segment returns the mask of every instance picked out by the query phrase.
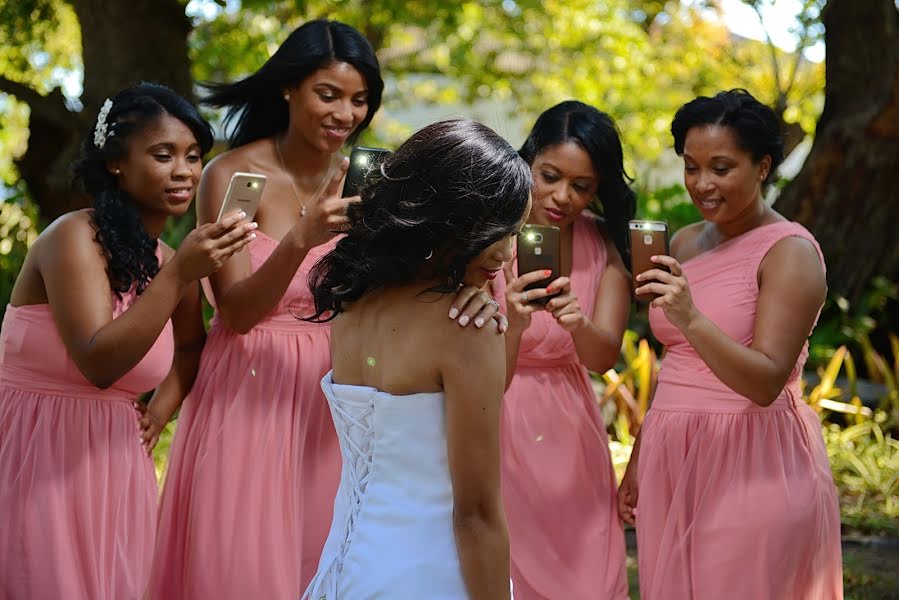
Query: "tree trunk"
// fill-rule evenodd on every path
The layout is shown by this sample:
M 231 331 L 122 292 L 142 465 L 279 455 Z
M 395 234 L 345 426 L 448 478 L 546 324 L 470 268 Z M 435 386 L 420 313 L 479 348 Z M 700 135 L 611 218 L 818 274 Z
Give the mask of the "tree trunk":
M 827 261 L 829 289 L 857 302 L 874 276 L 882 275 L 894 281 L 899 279 L 899 244 L 897 240 L 899 205 L 899 12 L 893 0 L 829 0 L 823 13 L 826 47 L 826 80 L 824 109 L 817 126 L 815 141 L 802 170 L 780 195 L 775 207 L 782 214 L 805 225 L 821 243 Z
M 81 27 L 84 74 L 81 112 L 70 111 L 58 89 L 46 97 L 10 81 L 0 81 L 0 90 L 10 93 L 31 107 L 28 150 L 16 163 L 45 223 L 70 210 L 88 205 L 88 201 L 70 190 L 69 167 L 88 128 L 104 99 L 130 84 L 145 80 L 165 84 L 189 98 L 193 97 L 187 41 L 191 25 L 179 0 L 129 0 L 125 2 L 102 0 L 69 0 L 76 13 Z

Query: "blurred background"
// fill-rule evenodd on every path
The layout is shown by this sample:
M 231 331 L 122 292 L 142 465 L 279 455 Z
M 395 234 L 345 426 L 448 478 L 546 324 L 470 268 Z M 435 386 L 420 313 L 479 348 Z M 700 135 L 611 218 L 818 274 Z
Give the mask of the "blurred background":
M 577 98 L 613 115 L 621 129 L 628 172 L 634 177 L 641 217 L 668 220 L 674 230 L 699 218 L 682 184 L 682 164 L 673 152 L 669 126 L 675 110 L 694 96 L 743 87 L 776 110 L 789 153 L 768 199 L 779 212 L 811 229 L 821 243 L 827 260 L 830 295 L 812 341 L 805 381 L 805 397 L 819 413 L 842 504 L 847 598 L 899 598 L 899 281 L 899 0 L 684 0 L 680 1 L 502 0 L 462 1 L 364 0 L 2 0 L 0 12 L 0 315 L 28 248 L 43 227 L 62 213 L 88 204 L 69 189 L 69 164 L 104 98 L 138 79 L 162 82 L 193 99 L 202 92 L 202 82 L 233 80 L 256 70 L 296 26 L 311 18 L 329 17 L 360 28 L 377 50 L 386 83 L 384 105 L 359 143 L 393 148 L 418 127 L 447 116 L 462 115 L 481 120 L 519 147 L 539 112 L 565 99 Z M 622 472 L 654 386 L 659 347 L 649 334 L 644 311 L 635 310 L 617 368 L 594 376 L 598 398 L 608 425 L 616 468 Z M 195 222 L 191 213 L 166 231 L 165 240 L 175 246 Z M 161 476 L 174 421 L 155 453 Z M 217 125 L 222 115 L 205 113 Z

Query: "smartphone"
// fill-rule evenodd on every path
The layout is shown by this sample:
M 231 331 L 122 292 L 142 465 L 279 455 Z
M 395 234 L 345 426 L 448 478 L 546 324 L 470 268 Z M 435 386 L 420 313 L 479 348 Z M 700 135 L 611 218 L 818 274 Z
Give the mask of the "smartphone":
M 657 255 L 669 255 L 669 232 L 668 223 L 661 221 L 639 220 L 630 220 L 629 225 L 629 239 L 631 255 L 631 269 L 633 290 L 646 282 L 637 282 L 636 276 L 651 269 L 669 270 L 665 266 L 652 262 L 651 257 Z M 639 302 L 649 302 L 656 298 L 659 294 L 648 293 L 635 296 Z
M 266 176 L 259 174 L 236 172 L 231 177 L 217 220 L 221 220 L 224 215 L 239 209 L 243 210 L 247 216 L 243 221 L 248 222 L 252 221 L 257 211 L 266 181 Z
M 540 270 L 551 270 L 551 275 L 545 279 L 533 283 L 525 287 L 525 291 L 544 288 L 561 275 L 560 239 L 560 229 L 554 226 L 536 225 L 527 224 L 522 227 L 517 239 L 517 259 L 518 275 Z M 534 299 L 532 302 L 544 305 L 550 300 L 551 296 Z
M 382 148 L 355 147 L 351 153 L 349 166 L 345 177 L 342 195 L 345 198 L 359 195 L 359 191 L 366 177 L 374 168 L 378 168 L 383 161 L 391 152 Z

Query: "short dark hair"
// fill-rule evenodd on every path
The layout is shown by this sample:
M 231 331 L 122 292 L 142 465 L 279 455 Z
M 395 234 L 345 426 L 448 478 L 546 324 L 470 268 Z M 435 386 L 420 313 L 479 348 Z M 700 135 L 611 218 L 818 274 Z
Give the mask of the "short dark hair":
M 228 143 L 232 149 L 286 130 L 289 120 L 288 107 L 282 96 L 283 89 L 298 85 L 315 71 L 337 62 L 347 62 L 360 72 L 366 82 L 368 91 L 366 116 L 347 141 L 353 143 L 367 126 L 380 106 L 384 86 L 377 58 L 371 45 L 361 33 L 349 25 L 336 21 L 320 19 L 308 22 L 293 31 L 262 67 L 252 75 L 233 83 L 208 83 L 203 85 L 212 91 L 201 102 L 208 105 L 227 108 L 225 128 L 236 122 Z
M 688 132 L 691 128 L 716 125 L 729 128 L 734 132 L 738 145 L 752 156 L 753 161 L 757 163 L 766 155 L 770 156 L 772 163 L 765 183 L 769 183 L 775 179 L 775 170 L 784 161 L 784 146 L 779 127 L 779 122 L 773 110 L 753 97 L 748 91 L 741 89 L 734 89 L 729 91 L 719 92 L 713 97 L 700 96 L 682 106 L 675 115 L 671 125 L 671 132 L 674 139 L 674 149 L 679 156 L 683 156 L 685 140 Z
M 361 189 L 361 201 L 348 207 L 349 228 L 345 236 L 314 267 L 309 277 L 316 313 L 307 320 L 329 320 L 367 292 L 387 286 L 407 284 L 418 279 L 437 280 L 438 284 L 428 291 L 451 293 L 460 288 L 468 264 L 487 248 L 515 230 L 525 217 L 532 185 L 531 170 L 506 141 L 485 125 L 465 119 L 438 122 L 421 129 L 400 146 L 366 182 Z
M 157 241 L 149 237 L 132 198 L 120 188 L 116 177 L 107 170 L 107 162 L 126 157 L 128 139 L 167 114 L 183 122 L 192 132 L 204 155 L 210 150 L 214 141 L 212 129 L 190 102 L 167 87 L 153 83 L 143 82 L 119 92 L 108 100 L 111 104 L 103 119 L 106 130 L 100 145 L 95 137 L 99 116 L 91 123 L 91 127 L 81 145 L 80 152 L 72 167 L 75 186 L 92 198 L 94 207 L 91 219 L 96 232 L 96 239 L 107 260 L 107 271 L 112 289 L 119 297 L 134 288 L 139 295 L 160 269 L 156 255 Z
M 597 196 L 588 208 L 603 218 L 608 233 L 626 264 L 628 260 L 628 221 L 633 218 L 636 210 L 636 196 L 629 185 L 632 179 L 624 170 L 622 145 L 616 124 L 610 116 L 594 107 L 578 101 L 569 100 L 552 107 L 540 115 L 519 153 L 530 165 L 542 151 L 549 147 L 567 142 L 574 142 L 586 151 L 598 176 Z

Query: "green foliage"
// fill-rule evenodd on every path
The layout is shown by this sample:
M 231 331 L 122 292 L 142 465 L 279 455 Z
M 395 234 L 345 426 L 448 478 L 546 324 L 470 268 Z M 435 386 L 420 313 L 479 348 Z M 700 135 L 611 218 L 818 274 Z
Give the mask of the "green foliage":
M 886 414 L 878 412 L 874 418 L 844 429 L 835 424 L 828 424 L 822 429 L 834 478 L 840 495 L 841 515 L 843 522 L 857 529 L 869 532 L 899 535 L 899 442 L 883 430 L 882 425 L 887 419 Z
M 667 221 L 672 234 L 684 226 L 701 220 L 702 218 L 698 210 L 692 202 L 685 188 L 680 183 L 653 190 L 648 189 L 642 185 L 637 185 L 637 215 L 641 218 Z
M 898 323 L 891 323 L 890 304 L 899 302 L 899 282 L 892 282 L 880 276 L 872 280 L 870 288 L 856 305 L 851 305 L 847 299 L 838 295 L 830 295 L 826 302 L 818 323 L 810 339 L 810 364 L 821 364 L 829 360 L 837 347 L 848 345 L 856 354 L 860 354 L 872 346 L 871 335 L 875 330 L 886 328 L 893 331 Z M 876 368 L 870 376 L 876 377 Z
M 15 194 L 0 204 L 0 322 L 6 309 L 17 276 L 24 262 L 28 250 L 38 236 L 37 226 L 38 220 L 36 207 L 29 202 L 20 187 L 13 190 Z

